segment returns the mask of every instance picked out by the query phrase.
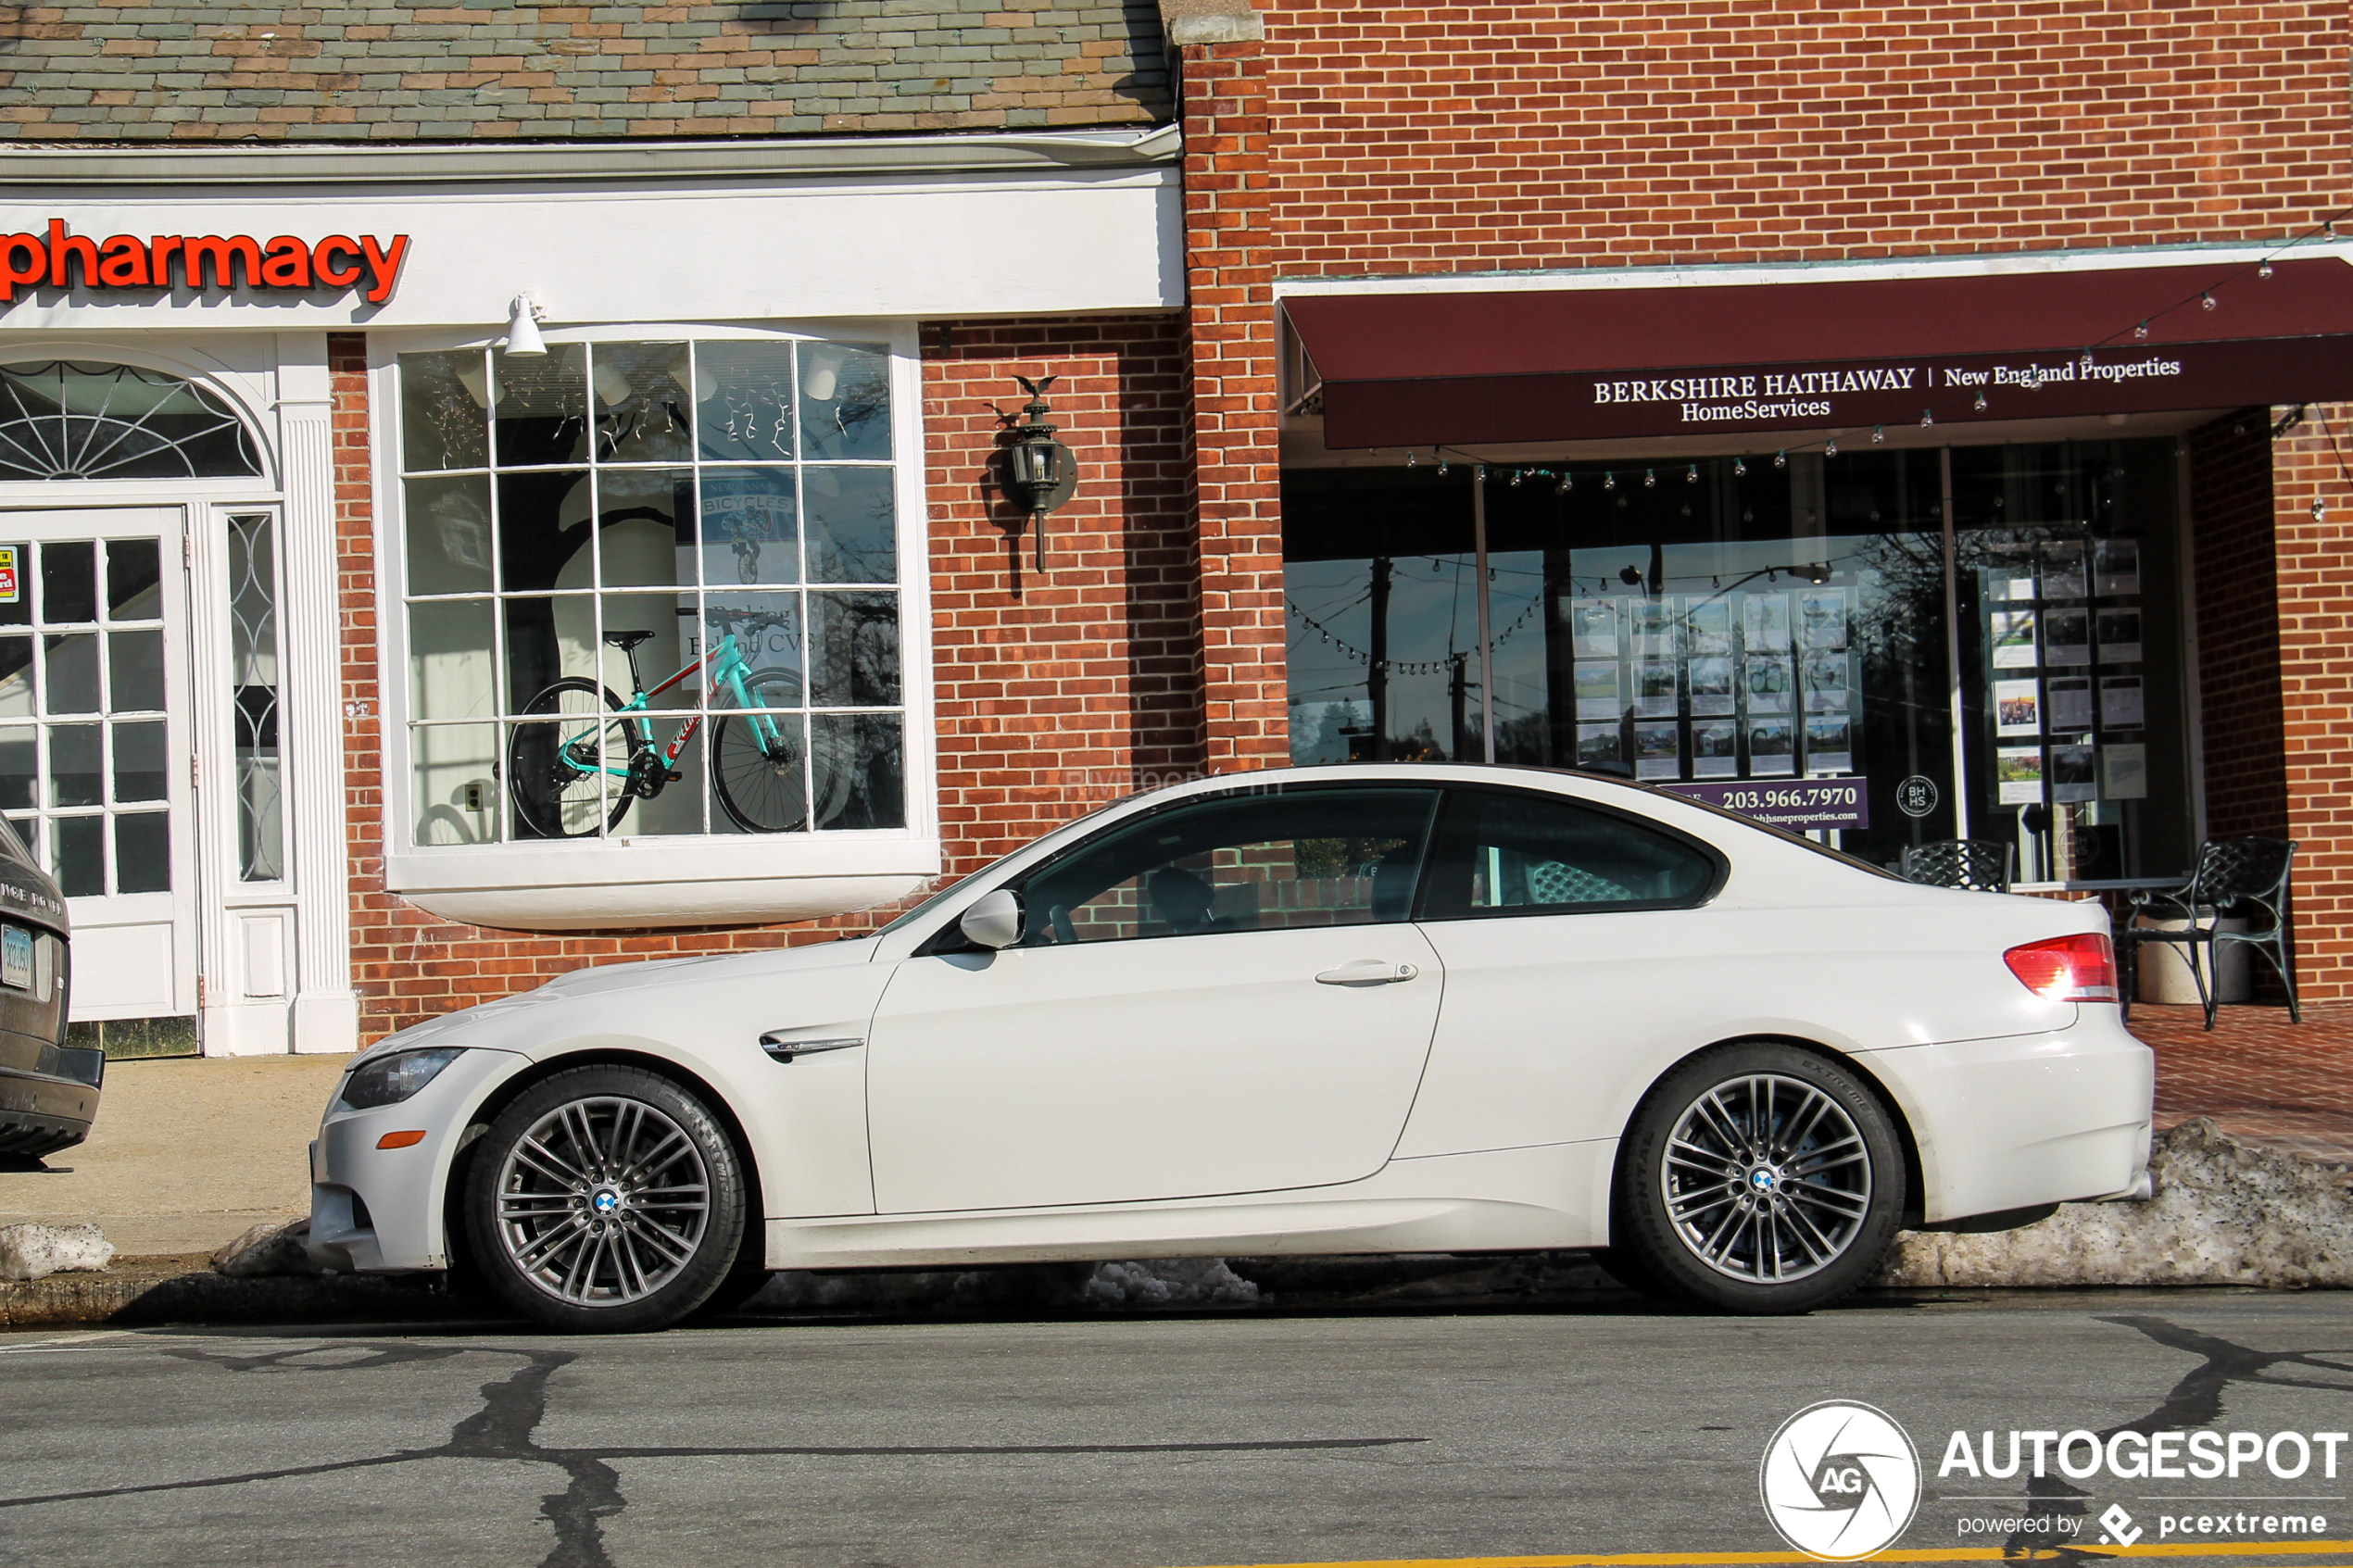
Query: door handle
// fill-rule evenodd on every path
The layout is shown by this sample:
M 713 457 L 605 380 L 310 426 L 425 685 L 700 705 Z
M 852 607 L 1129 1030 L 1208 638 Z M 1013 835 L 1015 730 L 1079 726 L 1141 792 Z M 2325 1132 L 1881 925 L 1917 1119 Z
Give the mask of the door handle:
M 1314 978 L 1320 984 L 1361 988 L 1412 981 L 1419 975 L 1417 967 L 1410 963 L 1390 963 L 1385 960 L 1359 960 L 1317 973 Z
M 761 1035 L 759 1043 L 765 1053 L 777 1062 L 788 1065 L 799 1057 L 861 1047 L 865 1043 L 861 1037 L 809 1039 L 784 1038 L 782 1030 Z

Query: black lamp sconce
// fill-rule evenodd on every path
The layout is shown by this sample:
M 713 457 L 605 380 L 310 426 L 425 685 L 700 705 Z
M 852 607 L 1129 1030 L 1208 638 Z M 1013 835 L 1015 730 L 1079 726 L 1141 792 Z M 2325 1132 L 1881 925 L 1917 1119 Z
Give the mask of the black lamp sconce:
M 1019 375 L 1014 378 L 1030 396 L 1020 422 L 1009 422 L 1013 442 L 1004 451 L 1000 479 L 1004 495 L 1032 520 L 1037 533 L 1036 547 L 1037 569 L 1041 575 L 1046 571 L 1044 515 L 1064 505 L 1074 495 L 1077 478 L 1076 464 L 1071 452 L 1054 439 L 1057 427 L 1047 420 L 1051 412 L 1043 396 L 1058 377 L 1050 375 L 1034 382 Z

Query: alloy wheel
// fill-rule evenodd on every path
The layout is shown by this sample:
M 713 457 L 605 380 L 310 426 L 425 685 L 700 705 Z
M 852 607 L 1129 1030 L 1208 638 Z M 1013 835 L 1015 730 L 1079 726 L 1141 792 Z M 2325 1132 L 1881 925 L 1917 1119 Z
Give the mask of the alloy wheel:
M 610 1307 L 636 1302 L 658 1292 L 694 1259 L 710 1219 L 711 1176 L 696 1142 L 680 1123 L 655 1106 L 633 1098 L 604 1096 L 569 1100 L 547 1111 L 515 1141 L 497 1173 L 495 1232 L 515 1272 L 551 1298 L 578 1306 Z
M 1710 1086 L 1688 1106 L 1673 1127 L 1660 1169 L 1661 1194 L 1672 1230 L 1695 1259 L 1718 1274 L 1747 1283 L 1771 1284 L 1801 1279 L 1825 1269 L 1850 1251 L 1871 1213 L 1873 1172 L 1865 1135 L 1846 1110 L 1820 1088 L 1792 1077 L 1759 1073 Z

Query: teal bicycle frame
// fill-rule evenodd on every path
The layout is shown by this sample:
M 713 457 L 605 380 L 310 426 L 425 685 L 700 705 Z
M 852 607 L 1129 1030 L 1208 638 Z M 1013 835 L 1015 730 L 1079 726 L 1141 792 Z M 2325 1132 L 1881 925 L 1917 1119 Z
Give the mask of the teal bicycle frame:
M 583 775 L 600 773 L 619 779 L 648 797 L 677 777 L 675 763 L 700 727 L 704 714 L 692 715 L 668 747 L 656 748 L 649 706 L 652 699 L 680 684 L 698 671 L 708 668 L 714 690 L 724 688 L 738 710 L 756 709 L 745 677 L 751 671 L 732 632 L 728 633 L 708 653 L 649 690 L 642 684 L 634 646 L 623 650 L 630 662 L 633 697 L 615 712 L 598 718 L 590 731 L 563 746 L 559 753 L 565 764 Z M 649 751 L 661 757 L 661 772 L 649 780 L 640 780 L 640 770 L 631 759 L 617 767 L 598 759 L 598 741 L 608 722 L 622 721 L 629 734 L 631 759 Z M 753 710 L 729 714 L 749 724 L 763 753 L 772 755 L 785 745 L 784 731 L 774 714 Z

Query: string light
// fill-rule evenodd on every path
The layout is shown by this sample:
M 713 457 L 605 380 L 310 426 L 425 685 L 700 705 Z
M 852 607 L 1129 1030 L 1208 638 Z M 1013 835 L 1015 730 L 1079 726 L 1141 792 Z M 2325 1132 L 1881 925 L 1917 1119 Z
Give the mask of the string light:
M 1615 478 L 1614 470 L 1605 470 L 1604 483 L 1604 487 L 1605 491 L 1614 491 L 1617 486 Z
M 1687 474 L 1687 483 L 1695 484 L 1700 479 L 1695 462 L 1690 465 Z
M 1438 472 L 1441 477 L 1446 476 L 1450 470 L 1450 464 L 1446 458 L 1441 454 L 1439 460 Z
M 2202 308 L 2209 311 L 2217 308 L 2217 302 L 2209 292 L 2202 291 L 2200 298 Z
M 1836 442 L 1833 438 L 1826 443 L 1824 454 L 1825 458 L 1834 458 L 1837 454 L 1837 446 Z
M 1984 392 L 1981 389 L 1976 394 L 1974 403 L 1974 408 L 1979 411 L 1983 411 L 1989 405 Z
M 1735 477 L 1744 477 L 1747 471 L 1743 457 L 1736 457 L 1733 472 Z
M 2147 320 L 2142 320 L 2135 328 L 2134 333 L 2135 339 L 2146 339 L 2149 335 L 2149 323 Z
M 1786 448 L 1778 451 L 1774 459 L 1774 468 L 1779 469 L 1786 469 L 1787 459 Z
M 1872 438 L 1873 444 L 1882 444 L 1885 438 L 1883 425 L 1875 425 Z
M 1567 495 L 1573 487 L 1573 475 L 1565 469 L 1560 474 L 1556 487 L 1556 495 Z
M 1924 408 L 1920 421 L 1920 425 L 1924 428 L 1931 427 L 1934 422 L 1932 408 Z
M 2267 259 L 2259 266 L 2258 274 L 2259 278 L 2270 279 L 2273 274 L 2273 267 L 2271 261 Z
M 1407 455 L 1407 467 L 1410 469 L 1417 467 L 1417 454 L 1410 448 Z
M 1644 483 L 1646 488 L 1655 488 L 1656 482 L 1655 469 L 1646 469 L 1645 473 Z

